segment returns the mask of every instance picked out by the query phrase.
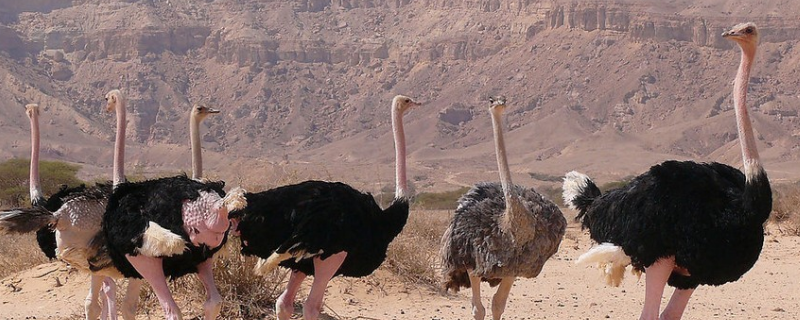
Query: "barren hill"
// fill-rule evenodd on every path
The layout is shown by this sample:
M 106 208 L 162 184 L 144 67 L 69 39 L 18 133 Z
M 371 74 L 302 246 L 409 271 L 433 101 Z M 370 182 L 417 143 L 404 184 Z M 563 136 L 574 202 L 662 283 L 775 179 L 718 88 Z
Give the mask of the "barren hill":
M 128 167 L 147 172 L 173 172 L 189 168 L 187 120 L 189 104 L 200 102 L 223 109 L 223 115 L 207 119 L 203 128 L 208 167 L 221 178 L 258 181 L 277 172 L 299 172 L 306 177 L 344 179 L 374 190 L 391 181 L 392 146 L 388 108 L 391 97 L 402 92 L 427 103 L 407 116 L 411 174 L 418 187 L 440 189 L 496 177 L 486 96 L 499 93 L 509 97 L 508 138 L 511 166 L 521 184 L 538 184 L 527 173 L 558 175 L 575 168 L 606 179 L 634 174 L 659 161 L 673 158 L 741 164 L 730 94 L 739 52 L 718 35 L 738 22 L 753 21 L 761 27 L 762 41 L 748 96 L 760 149 L 771 178 L 800 179 L 800 119 L 797 112 L 800 107 L 800 51 L 797 47 L 799 1 L 767 0 L 755 5 L 743 0 L 643 1 L 377 0 L 226 0 L 216 1 L 0 0 L 0 127 L 0 159 L 28 155 L 28 129 L 21 106 L 34 101 L 42 106 L 44 157 L 83 163 L 89 176 L 107 176 L 110 169 L 114 117 L 102 113 L 103 93 L 121 87 L 130 99 Z

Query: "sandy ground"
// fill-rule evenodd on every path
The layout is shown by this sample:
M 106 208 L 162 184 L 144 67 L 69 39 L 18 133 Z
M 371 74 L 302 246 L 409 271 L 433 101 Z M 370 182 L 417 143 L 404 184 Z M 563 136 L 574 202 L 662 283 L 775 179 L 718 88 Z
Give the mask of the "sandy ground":
M 629 275 L 620 288 L 605 287 L 597 270 L 574 267 L 573 260 L 590 246 L 589 238 L 577 229 L 570 228 L 558 254 L 549 261 L 541 275 L 535 279 L 519 279 L 512 290 L 504 319 L 636 319 L 640 311 L 644 293 L 644 279 Z M 719 287 L 701 287 L 695 293 L 683 319 L 800 319 L 800 257 L 800 237 L 769 235 L 765 243 L 761 258 L 754 268 L 739 281 Z M 403 283 L 386 271 L 380 271 L 372 276 L 361 279 L 336 278 L 329 287 L 323 319 L 471 319 L 468 291 L 446 295 L 431 288 Z M 86 293 L 87 276 L 69 272 L 58 262 L 41 265 L 0 280 L 0 319 L 78 319 L 82 313 L 82 303 Z M 482 299 L 488 311 L 493 290 L 485 286 Z M 668 288 L 663 301 L 664 305 L 673 289 Z M 307 287 L 302 290 L 300 300 L 307 291 Z M 140 316 L 146 312 L 140 309 Z

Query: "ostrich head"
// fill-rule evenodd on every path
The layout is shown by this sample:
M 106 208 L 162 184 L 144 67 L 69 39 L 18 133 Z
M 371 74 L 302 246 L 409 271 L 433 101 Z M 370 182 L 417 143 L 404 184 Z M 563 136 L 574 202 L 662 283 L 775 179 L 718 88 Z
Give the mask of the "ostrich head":
M 755 24 L 751 22 L 745 22 L 737 25 L 722 34 L 722 37 L 735 41 L 743 46 L 754 46 L 758 43 L 759 35 L 758 30 Z
M 107 102 L 106 110 L 109 112 L 115 111 L 121 102 L 121 94 L 120 90 L 116 89 L 110 91 L 105 95 L 105 99 Z
M 32 118 L 39 115 L 39 108 L 38 104 L 28 104 L 24 107 L 26 108 L 26 113 L 29 118 Z
M 220 113 L 220 111 L 216 109 L 208 107 L 204 105 L 194 105 L 192 108 L 191 112 L 191 116 L 194 117 L 199 121 L 201 121 L 210 114 L 215 114 Z
M 494 96 L 489 98 L 489 100 L 491 104 L 490 111 L 498 115 L 504 112 L 505 108 L 506 98 L 503 96 Z
M 411 98 L 402 95 L 398 95 L 393 98 L 393 106 L 402 114 L 406 112 L 413 107 L 421 105 L 421 103 L 415 102 Z

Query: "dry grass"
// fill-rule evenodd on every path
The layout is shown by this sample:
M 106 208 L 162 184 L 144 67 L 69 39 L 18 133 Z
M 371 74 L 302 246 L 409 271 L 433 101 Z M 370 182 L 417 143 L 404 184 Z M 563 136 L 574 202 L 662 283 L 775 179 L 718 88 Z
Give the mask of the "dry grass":
M 413 210 L 403 231 L 390 245 L 387 254 L 387 258 L 382 267 L 410 283 L 427 285 L 431 287 L 438 287 L 441 279 L 441 271 L 438 252 L 442 235 L 452 216 L 452 211 L 436 210 Z
M 781 184 L 773 186 L 773 210 L 769 221 L 775 225 L 781 233 L 796 236 L 800 236 L 800 184 L 796 183 L 790 184 Z
M 244 257 L 239 254 L 238 239 L 230 239 L 226 245 L 215 257 L 215 283 L 224 300 L 221 313 L 227 319 L 248 319 L 263 318 L 274 313 L 274 303 L 284 286 L 285 271 L 277 271 L 268 277 L 261 277 L 254 274 L 253 269 L 256 258 Z M 170 282 L 170 289 L 184 315 L 188 315 L 189 319 L 202 316 L 205 297 L 205 291 L 197 275 L 189 275 Z M 162 310 L 154 293 L 149 286 L 144 286 L 141 298 L 139 313 L 155 319 L 163 317 Z
M 4 278 L 7 276 L 32 267 L 39 264 L 46 263 L 47 259 L 38 246 L 35 239 L 35 234 L 17 235 L 10 235 L 0 234 L 0 278 Z

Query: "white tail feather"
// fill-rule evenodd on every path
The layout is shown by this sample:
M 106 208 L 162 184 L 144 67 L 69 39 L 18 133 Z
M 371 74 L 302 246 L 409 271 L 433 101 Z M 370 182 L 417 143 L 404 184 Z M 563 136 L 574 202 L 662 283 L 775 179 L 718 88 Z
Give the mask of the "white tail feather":
M 576 171 L 571 171 L 565 175 L 562 187 L 563 191 L 562 196 L 565 204 L 570 208 L 574 210 L 580 210 L 575 206 L 574 201 L 586 188 L 591 180 L 587 175 L 580 173 Z
M 576 264 L 580 266 L 591 266 L 596 264 L 600 270 L 607 284 L 615 287 L 620 285 L 624 277 L 624 272 L 626 267 L 631 264 L 631 258 L 625 254 L 622 248 L 616 245 L 609 243 L 602 243 L 592 248 L 587 252 L 583 254 L 576 260 Z
M 156 223 L 151 221 L 148 226 L 143 235 L 142 247 L 138 249 L 139 253 L 151 257 L 168 257 L 183 253 L 187 248 L 184 239 L 169 230 L 162 227 Z
M 267 259 L 258 259 L 254 269 L 255 273 L 262 276 L 266 276 L 279 265 L 279 263 L 283 261 L 292 257 L 292 255 L 285 253 L 280 254 L 276 253 L 271 254 Z
M 247 202 L 245 196 L 246 190 L 240 187 L 235 187 L 229 191 L 223 199 L 223 203 L 228 211 L 240 210 L 247 206 Z

